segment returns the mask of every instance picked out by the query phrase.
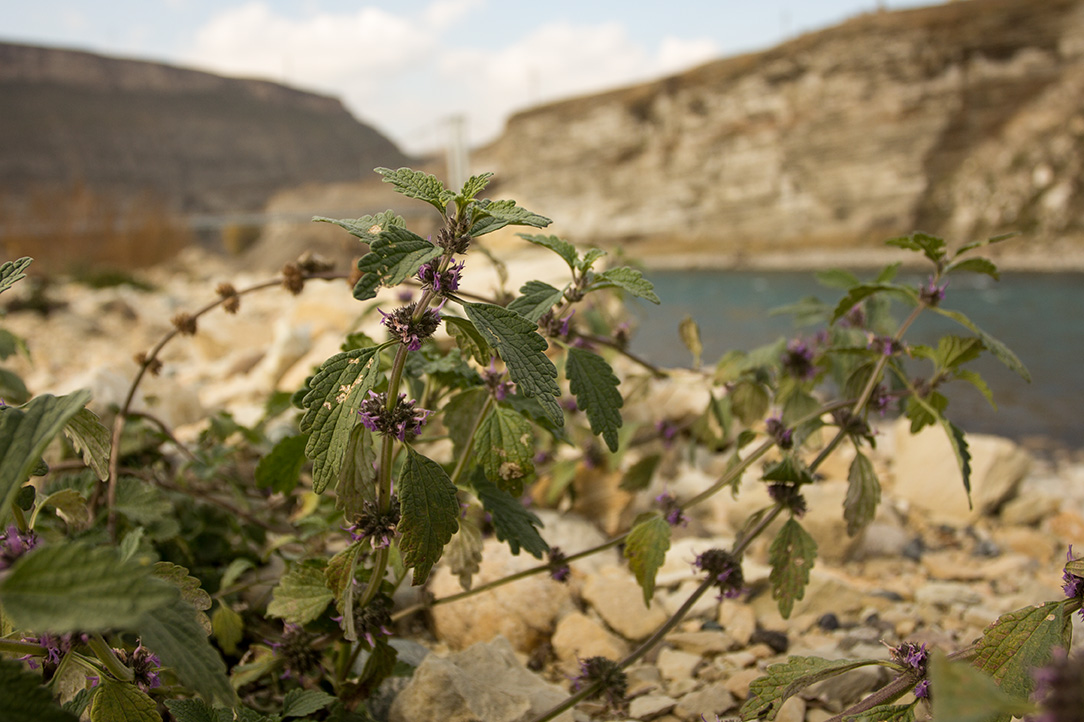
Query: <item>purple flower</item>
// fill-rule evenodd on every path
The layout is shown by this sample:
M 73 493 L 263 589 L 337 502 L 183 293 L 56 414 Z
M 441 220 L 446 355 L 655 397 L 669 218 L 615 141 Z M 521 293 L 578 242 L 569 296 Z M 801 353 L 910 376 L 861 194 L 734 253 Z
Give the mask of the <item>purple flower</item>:
M 865 327 L 867 321 L 864 309 L 862 304 L 856 304 L 840 319 L 839 324 L 842 327 L 848 327 L 861 329 Z
M 441 320 L 439 311 L 435 309 L 426 309 L 415 319 L 416 304 L 411 303 L 395 310 L 389 314 L 378 309 L 382 317 L 382 322 L 393 337 L 397 339 L 411 351 L 415 351 L 420 348 L 422 341 L 431 336 L 439 325 Z
M 1052 661 L 1046 666 L 1034 669 L 1032 675 L 1036 683 L 1033 699 L 1040 704 L 1042 712 L 1038 715 L 1027 717 L 1032 722 L 1079 722 L 1081 709 L 1084 709 L 1084 656 L 1077 654 L 1071 658 L 1062 647 L 1052 649 Z
M 734 598 L 740 595 L 743 589 L 744 579 L 740 561 L 727 552 L 721 549 L 710 549 L 695 557 L 694 566 L 707 574 L 721 593 L 719 598 Z
M 578 690 L 587 685 L 598 685 L 598 690 L 588 697 L 592 699 L 603 697 L 612 709 L 618 710 L 623 709 L 626 703 L 627 689 L 627 676 L 616 662 L 601 656 L 595 656 L 580 660 L 580 675 L 573 679 L 574 689 Z
M 312 646 L 316 636 L 304 630 L 302 626 L 291 623 L 284 623 L 284 632 L 279 642 L 270 643 L 270 647 L 282 661 L 283 671 L 279 678 L 285 679 L 290 678 L 299 680 L 320 668 L 320 652 Z
M 655 426 L 656 431 L 660 436 L 665 447 L 670 448 L 680 429 L 677 424 L 667 419 L 660 419 Z
M 891 356 L 903 351 L 903 344 L 899 341 L 888 336 L 883 336 L 871 335 L 867 347 L 885 356 Z
M 768 486 L 768 492 L 771 498 L 788 510 L 796 517 L 802 517 L 807 510 L 807 503 L 803 494 L 801 494 L 799 484 L 785 483 L 773 483 Z
M 400 509 L 396 500 L 393 496 L 387 513 L 381 513 L 375 501 L 365 500 L 360 513 L 356 518 L 354 523 L 346 529 L 353 541 L 368 540 L 373 549 L 388 548 L 396 533 L 397 525 L 400 519 Z
M 1084 602 L 1084 578 L 1071 573 L 1067 569 L 1063 571 L 1063 590 L 1067 598 L 1078 599 Z M 1067 553 L 1067 561 L 1072 562 L 1079 561 L 1073 557 L 1072 546 L 1071 544 Z M 1081 617 L 1084 618 L 1084 607 L 1080 611 Z
M 556 581 L 564 583 L 568 581 L 570 574 L 570 566 L 565 562 L 566 556 L 558 547 L 554 546 L 549 549 L 548 556 L 548 566 L 550 570 L 550 577 Z
M 891 650 L 891 656 L 898 664 L 905 665 L 925 675 L 926 673 L 929 656 L 926 644 L 920 646 L 910 642 L 906 642 Z M 919 698 L 929 698 L 929 680 L 924 678 L 913 689 L 914 695 Z
M 141 642 L 130 652 L 119 650 L 114 650 L 121 661 L 131 668 L 134 674 L 134 682 L 142 691 L 147 692 L 161 686 L 159 671 L 161 665 L 159 657 L 143 647 Z
M 439 261 L 423 264 L 418 271 L 418 277 L 424 287 L 430 288 L 435 292 L 441 294 L 453 292 L 458 290 L 462 270 L 464 266 L 463 262 L 458 263 L 452 262 L 444 272 L 439 271 Z
M 780 359 L 784 372 L 794 378 L 801 380 L 809 380 L 816 376 L 818 369 L 814 363 L 815 351 L 803 341 L 796 339 L 789 342 L 785 351 Z
M 873 391 L 868 404 L 868 408 L 877 411 L 880 416 L 884 416 L 891 402 L 892 398 L 883 384 L 878 384 Z
M 54 635 L 47 633 L 43 633 L 36 637 L 23 637 L 21 641 L 43 647 L 44 655 L 25 655 L 19 659 L 25 661 L 31 669 L 37 669 L 39 664 L 47 669 L 55 670 L 65 656 L 73 647 L 73 634 Z
M 515 393 L 516 389 L 515 383 L 506 378 L 505 371 L 497 371 L 495 364 L 495 360 L 491 360 L 490 367 L 482 372 L 482 377 L 486 386 L 497 401 L 503 401 L 510 395 Z
M 393 435 L 401 441 L 406 441 L 408 435 L 412 438 L 421 433 L 422 426 L 432 412 L 428 410 L 416 407 L 414 402 L 406 400 L 405 394 L 400 394 L 398 402 L 392 409 L 387 409 L 387 395 L 383 393 L 378 394 L 370 390 L 367 398 L 360 403 L 359 414 L 361 422 L 371 431 L 387 435 Z
M 680 505 L 677 502 L 675 497 L 668 492 L 663 492 L 656 497 L 655 501 L 661 506 L 664 517 L 670 526 L 687 526 L 687 520 Z
M 773 438 L 780 449 L 790 449 L 793 445 L 793 430 L 785 426 L 780 417 L 772 417 L 766 420 L 766 432 Z
M 935 307 L 944 299 L 947 286 L 947 282 L 943 285 L 939 287 L 932 276 L 919 289 L 919 297 L 921 302 L 928 306 Z
M 20 531 L 16 525 L 9 525 L 4 533 L 0 538 L 0 571 L 9 568 L 17 559 L 37 545 L 37 536 L 32 530 Z

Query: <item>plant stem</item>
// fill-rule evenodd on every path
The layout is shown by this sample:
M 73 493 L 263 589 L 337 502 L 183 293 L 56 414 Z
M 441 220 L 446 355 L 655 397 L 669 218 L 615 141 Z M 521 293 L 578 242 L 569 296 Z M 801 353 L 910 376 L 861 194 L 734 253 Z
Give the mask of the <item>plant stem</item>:
M 105 641 L 100 633 L 95 632 L 88 635 L 87 643 L 109 673 L 119 680 L 130 682 L 134 681 L 134 673 L 132 669 L 122 663 L 116 656 L 113 650 Z

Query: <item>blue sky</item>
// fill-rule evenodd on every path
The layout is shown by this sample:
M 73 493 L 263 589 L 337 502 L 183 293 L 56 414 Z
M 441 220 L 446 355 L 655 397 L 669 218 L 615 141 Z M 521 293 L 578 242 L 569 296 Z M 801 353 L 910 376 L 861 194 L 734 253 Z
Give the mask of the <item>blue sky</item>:
M 938 0 L 677 0 L 657 1 L 383 0 L 371 3 L 336 0 L 39 0 L 22 2 L 4 0 L 0 16 L 0 40 L 71 48 L 193 67 L 223 74 L 264 78 L 340 97 L 355 116 L 374 125 L 409 152 L 421 152 L 442 145 L 450 115 L 465 114 L 471 142 L 485 142 L 496 136 L 510 113 L 539 103 L 663 76 L 712 59 L 769 47 L 804 32 L 823 28 L 864 12 L 937 4 Z

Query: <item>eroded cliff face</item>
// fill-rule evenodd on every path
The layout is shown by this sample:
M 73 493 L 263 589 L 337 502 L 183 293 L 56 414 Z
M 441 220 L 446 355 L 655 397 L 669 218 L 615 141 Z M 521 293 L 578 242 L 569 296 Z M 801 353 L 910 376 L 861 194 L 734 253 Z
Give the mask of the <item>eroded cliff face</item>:
M 1084 154 L 1084 8 L 1082 0 L 973 0 L 914 10 L 864 15 L 835 28 L 803 36 L 770 51 L 717 61 L 660 81 L 537 108 L 513 117 L 501 139 L 479 153 L 475 165 L 497 171 L 502 194 L 560 221 L 558 229 L 579 240 L 628 244 L 636 253 L 755 253 L 766 250 L 858 248 L 916 229 L 942 234 L 960 242 L 1003 231 L 1023 230 L 1033 248 L 1084 247 L 1084 200 L 1079 181 Z

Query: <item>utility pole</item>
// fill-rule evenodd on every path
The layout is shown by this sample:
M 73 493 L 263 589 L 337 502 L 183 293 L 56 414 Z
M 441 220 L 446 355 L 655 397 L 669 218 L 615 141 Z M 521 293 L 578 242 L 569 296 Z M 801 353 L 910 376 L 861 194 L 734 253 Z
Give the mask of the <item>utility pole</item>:
M 458 191 L 469 177 L 469 163 L 466 136 L 466 116 L 462 114 L 451 115 L 447 120 L 448 138 L 446 149 L 446 169 L 447 181 L 451 189 Z

